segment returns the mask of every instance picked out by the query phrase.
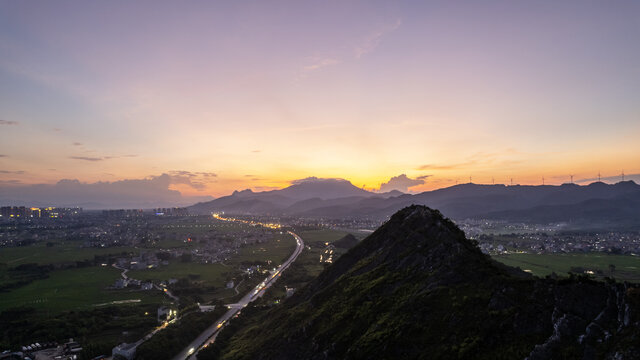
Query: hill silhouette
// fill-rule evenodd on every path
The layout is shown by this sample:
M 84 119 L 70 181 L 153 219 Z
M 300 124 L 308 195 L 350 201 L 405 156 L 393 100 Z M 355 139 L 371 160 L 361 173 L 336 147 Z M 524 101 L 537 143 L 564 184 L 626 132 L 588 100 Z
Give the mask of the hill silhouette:
M 574 276 L 568 279 L 535 278 L 519 270 L 499 264 L 480 252 L 475 243 L 467 239 L 462 231 L 437 211 L 423 206 L 410 206 L 394 214 L 390 220 L 332 264 L 315 279 L 282 304 L 264 312 L 251 315 L 251 309 L 228 326 L 210 348 L 198 355 L 201 360 L 219 356 L 223 359 L 547 359 L 638 359 L 640 350 L 640 288 L 623 284 L 597 282 L 582 276 Z
M 343 237 L 333 242 L 332 244 L 337 247 L 345 249 L 349 249 L 353 247 L 359 243 L 358 239 L 352 234 L 348 234 Z

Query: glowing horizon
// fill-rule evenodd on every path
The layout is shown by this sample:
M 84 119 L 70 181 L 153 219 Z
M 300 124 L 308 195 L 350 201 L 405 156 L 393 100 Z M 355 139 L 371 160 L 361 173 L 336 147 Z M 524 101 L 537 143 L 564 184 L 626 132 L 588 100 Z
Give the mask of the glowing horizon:
M 73 178 L 85 183 L 106 182 L 170 175 L 169 187 L 188 196 L 223 196 L 240 189 L 262 190 L 287 187 L 293 180 L 309 177 L 348 179 L 356 186 L 372 190 L 402 174 L 425 183 L 404 181 L 416 193 L 468 182 L 516 184 L 558 184 L 595 178 L 618 179 L 623 170 L 628 177 L 640 174 L 640 104 L 637 100 L 640 89 L 639 3 L 600 4 L 579 2 L 454 4 L 447 2 L 342 3 L 306 4 L 298 2 L 213 4 L 204 2 L 176 5 L 170 2 L 101 3 L 36 1 L 0 3 L 0 168 L 0 188 L 50 183 Z

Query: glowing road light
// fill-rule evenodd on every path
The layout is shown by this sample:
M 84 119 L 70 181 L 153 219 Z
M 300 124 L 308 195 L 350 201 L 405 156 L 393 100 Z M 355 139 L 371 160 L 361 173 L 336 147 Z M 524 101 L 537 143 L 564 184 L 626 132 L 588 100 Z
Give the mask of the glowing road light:
M 193 347 L 189 349 L 188 354 L 189 355 L 193 354 L 195 351 L 195 347 L 194 349 Z

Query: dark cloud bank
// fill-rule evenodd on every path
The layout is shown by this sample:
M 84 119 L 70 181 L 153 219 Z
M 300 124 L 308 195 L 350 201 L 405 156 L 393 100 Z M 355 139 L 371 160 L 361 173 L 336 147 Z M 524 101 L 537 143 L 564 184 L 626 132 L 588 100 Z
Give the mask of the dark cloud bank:
M 197 188 L 201 188 L 201 183 L 193 182 L 188 175 L 177 175 L 163 174 L 144 179 L 123 180 L 110 182 L 83 183 L 77 180 L 64 179 L 55 184 L 40 184 L 32 185 L 0 183 L 0 205 L 50 206 L 78 206 L 89 209 L 118 208 L 147 208 L 191 205 L 196 202 L 211 200 L 211 196 L 184 196 L 178 191 L 168 189 L 171 184 L 184 184 Z

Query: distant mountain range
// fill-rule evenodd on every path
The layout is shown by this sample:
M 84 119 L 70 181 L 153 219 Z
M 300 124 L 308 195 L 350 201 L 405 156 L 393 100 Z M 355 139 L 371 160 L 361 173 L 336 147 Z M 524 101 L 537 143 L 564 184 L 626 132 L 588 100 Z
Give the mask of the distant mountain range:
M 270 215 L 284 215 L 325 218 L 364 218 L 384 220 L 398 210 L 412 204 L 425 205 L 438 209 L 447 216 L 454 219 L 477 218 L 543 223 L 554 222 L 570 222 L 609 226 L 631 226 L 640 224 L 640 185 L 630 181 L 608 184 L 597 182 L 584 186 L 573 184 L 534 186 L 519 186 L 464 184 L 417 194 L 404 194 L 397 191 L 382 194 L 370 192 L 356 187 L 346 180 L 319 180 L 296 184 L 281 190 L 254 192 L 250 190 L 236 191 L 232 195 L 193 205 L 189 208 L 192 213 L 206 214 L 218 211 L 235 214 Z
M 422 206 L 410 206 L 396 213 L 386 223 L 339 258 L 308 284 L 278 306 L 258 312 L 249 308 L 220 334 L 213 346 L 199 353 L 198 359 L 244 360 L 291 359 L 327 360 L 338 359 L 518 359 L 536 360 L 553 359 L 640 359 L 640 286 L 627 284 L 595 281 L 580 275 L 558 280 L 554 277 L 536 278 L 518 269 L 505 266 L 482 254 L 474 242 L 467 239 L 462 231 L 438 212 Z

